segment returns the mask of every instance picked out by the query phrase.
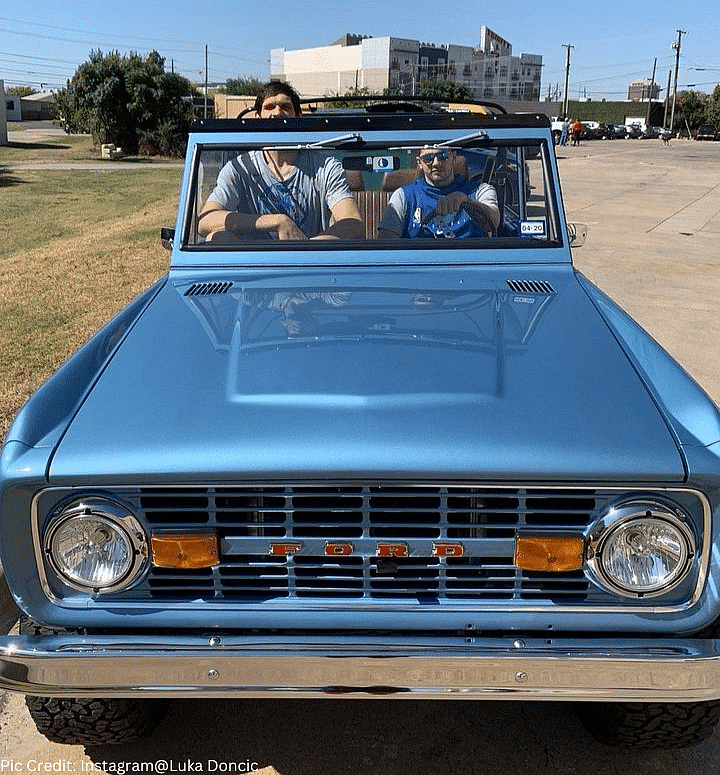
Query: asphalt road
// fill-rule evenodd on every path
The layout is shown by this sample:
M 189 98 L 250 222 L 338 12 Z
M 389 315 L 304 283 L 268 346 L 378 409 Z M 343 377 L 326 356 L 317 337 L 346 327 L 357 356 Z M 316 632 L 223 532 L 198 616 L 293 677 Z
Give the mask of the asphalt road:
M 140 768 L 147 772 L 242 772 L 244 767 L 269 775 L 436 775 L 543 775 L 547 773 L 572 775 L 688 775 L 720 773 L 720 730 L 706 743 L 688 750 L 636 752 L 606 748 L 594 742 L 581 728 L 570 705 L 564 703 L 343 700 L 232 701 L 176 700 L 155 736 L 132 746 L 89 748 L 48 744 L 33 728 L 20 697 L 0 694 L 0 772 L 89 772 L 101 769 L 121 774 Z M 568 219 L 589 224 L 588 244 L 574 252 L 576 265 L 638 319 L 695 377 L 718 402 L 720 398 L 720 365 L 715 353 L 720 326 L 716 303 L 720 297 L 720 145 L 674 140 L 666 147 L 660 141 L 599 141 L 557 150 Z

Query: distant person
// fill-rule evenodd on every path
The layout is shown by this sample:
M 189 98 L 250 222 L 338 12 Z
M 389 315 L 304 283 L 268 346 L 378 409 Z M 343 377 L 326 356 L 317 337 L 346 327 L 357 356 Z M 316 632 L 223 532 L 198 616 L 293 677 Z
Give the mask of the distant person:
M 495 189 L 490 184 L 465 179 L 460 175 L 455 175 L 455 150 L 426 146 L 420 152 L 416 162 L 421 174 L 418 179 L 395 190 L 391 197 L 378 229 L 378 238 L 485 237 L 496 231 L 500 223 L 500 216 Z
M 325 238 L 359 239 L 365 236 L 364 225 L 341 164 L 336 158 L 320 151 L 271 149 L 247 151 L 228 162 L 218 174 L 217 182 L 200 214 L 197 232 L 208 241 L 236 242 L 239 238 L 260 239 L 298 240 Z M 266 85 L 256 98 L 254 110 L 257 117 L 273 119 L 298 117 L 302 113 L 299 97 L 291 85 L 273 80 Z
M 561 122 L 561 134 L 559 140 L 559 145 L 566 146 L 568 141 L 569 135 L 569 124 L 566 118 L 563 118 Z
M 582 128 L 582 122 L 578 119 L 573 119 L 570 124 L 570 130 L 572 138 L 571 146 L 580 146 L 580 139 Z

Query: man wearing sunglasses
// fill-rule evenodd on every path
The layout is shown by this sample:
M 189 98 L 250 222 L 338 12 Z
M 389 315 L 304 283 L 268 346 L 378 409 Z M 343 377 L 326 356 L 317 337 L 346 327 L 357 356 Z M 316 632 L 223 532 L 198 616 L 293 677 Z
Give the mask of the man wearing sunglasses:
M 463 176 L 456 173 L 456 152 L 450 149 L 435 147 L 424 147 L 418 155 L 417 164 L 420 174 L 417 180 L 394 190 L 379 227 L 378 236 L 384 238 L 486 237 L 498 230 L 500 216 L 495 189 L 487 183 L 465 180 Z

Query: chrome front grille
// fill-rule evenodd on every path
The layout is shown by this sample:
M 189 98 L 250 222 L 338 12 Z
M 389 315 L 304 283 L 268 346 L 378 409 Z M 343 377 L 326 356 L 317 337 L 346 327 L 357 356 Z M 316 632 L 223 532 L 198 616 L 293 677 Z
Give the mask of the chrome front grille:
M 154 533 L 214 532 L 220 539 L 220 562 L 215 568 L 198 570 L 152 569 L 144 583 L 133 590 L 133 597 L 188 600 L 207 598 L 252 602 L 281 598 L 319 599 L 360 598 L 380 601 L 405 600 L 433 603 L 444 600 L 529 601 L 570 604 L 603 598 L 603 593 L 588 582 L 583 571 L 551 574 L 524 572 L 514 567 L 514 540 L 517 532 L 583 532 L 616 493 L 583 489 L 379 484 L 330 486 L 290 485 L 183 488 L 147 488 L 123 494 L 133 502 L 139 516 Z M 379 556 L 379 547 L 400 547 L 407 556 Z M 432 556 L 438 546 L 444 549 L 440 556 Z

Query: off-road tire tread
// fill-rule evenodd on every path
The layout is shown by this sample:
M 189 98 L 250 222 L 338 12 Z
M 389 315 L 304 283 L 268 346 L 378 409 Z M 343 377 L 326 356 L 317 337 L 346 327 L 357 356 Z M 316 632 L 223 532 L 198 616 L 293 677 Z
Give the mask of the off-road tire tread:
M 80 699 L 26 696 L 26 704 L 39 732 L 52 742 L 77 745 L 103 745 L 133 742 L 150 734 L 162 719 L 164 707 L 152 700 L 91 698 Z
M 708 739 L 713 733 L 720 716 L 720 700 L 694 703 L 579 703 L 576 709 L 585 728 L 595 739 L 606 745 L 631 747 L 638 749 L 648 748 L 663 749 L 683 748 L 696 745 Z
M 167 704 L 166 700 L 159 699 L 91 698 L 75 699 L 28 695 L 25 699 L 30 714 L 39 732 L 52 742 L 75 745 L 107 745 L 133 742 L 152 733 L 164 716 Z M 23 615 L 20 622 L 20 631 L 25 634 L 40 635 L 59 634 L 63 629 L 48 627 L 37 623 Z

